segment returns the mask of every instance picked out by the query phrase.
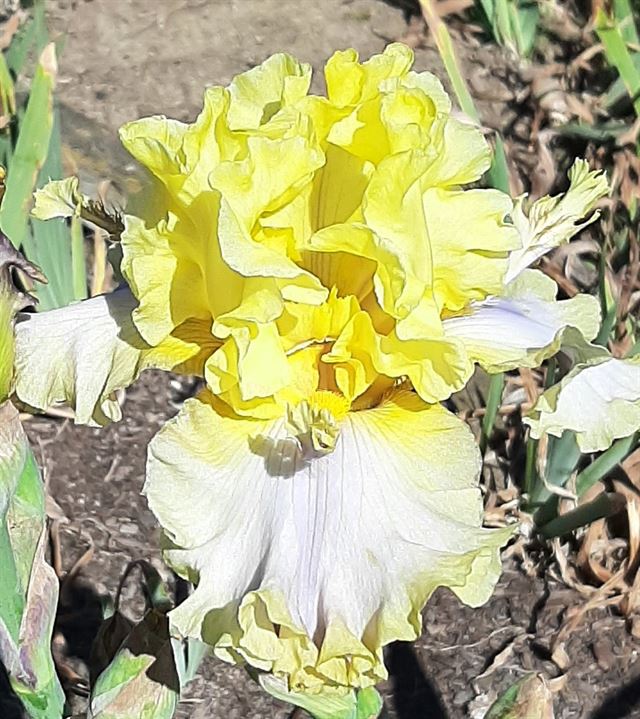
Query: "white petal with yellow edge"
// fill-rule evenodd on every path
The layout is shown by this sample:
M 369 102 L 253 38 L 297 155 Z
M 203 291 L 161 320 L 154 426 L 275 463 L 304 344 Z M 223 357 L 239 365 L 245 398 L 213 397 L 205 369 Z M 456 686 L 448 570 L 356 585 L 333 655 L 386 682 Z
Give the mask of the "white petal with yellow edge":
M 156 347 L 150 347 L 140 336 L 132 320 L 136 300 L 128 289 L 120 289 L 110 294 L 100 296 L 63 308 L 41 313 L 20 315 L 16 326 L 15 391 L 20 400 L 34 408 L 44 410 L 53 405 L 63 403 L 75 408 L 75 422 L 80 424 L 103 425 L 120 419 L 121 411 L 114 392 L 131 385 L 145 368 L 181 369 L 186 373 L 201 373 L 205 357 L 213 351 L 213 339 L 199 323 L 191 322 L 181 327 L 189 340 L 183 340 L 176 336 L 169 336 Z
M 564 331 L 574 327 L 588 340 L 593 339 L 598 331 L 600 320 L 600 310 L 596 298 L 586 295 L 580 295 L 568 300 L 556 301 L 555 296 L 558 288 L 555 282 L 538 271 L 528 270 L 508 286 L 508 294 L 503 297 L 491 297 L 484 301 L 471 304 L 466 313 L 443 320 L 445 337 L 462 341 L 471 359 L 479 363 L 489 371 L 503 371 L 520 366 L 535 367 L 560 348 Z
M 197 636 L 214 645 L 219 656 L 229 661 L 242 661 L 287 678 L 293 689 L 311 691 L 323 685 L 340 689 L 373 685 L 385 676 L 380 647 L 396 639 L 414 639 L 421 631 L 420 610 L 434 588 L 448 586 L 466 603 L 477 606 L 487 600 L 500 572 L 499 548 L 510 532 L 481 529 L 482 503 L 477 484 L 481 458 L 468 427 L 439 405 L 427 405 L 410 392 L 399 392 L 374 409 L 346 415 L 334 451 L 323 455 L 304 452 L 300 441 L 288 433 L 283 420 L 260 421 L 236 418 L 208 393 L 187 402 L 178 417 L 163 428 L 150 445 L 146 495 L 170 542 L 165 556 L 176 569 L 197 582 L 196 591 L 170 615 L 174 629 L 184 635 Z
M 534 438 L 540 438 L 545 432 L 559 437 L 564 430 L 575 431 L 578 445 L 584 453 L 605 450 L 617 439 L 628 436 L 640 429 L 640 356 L 624 360 L 611 358 L 594 362 L 590 365 L 578 365 L 559 383 L 547 390 L 539 399 L 529 416 L 523 420 L 531 426 L 531 433 Z

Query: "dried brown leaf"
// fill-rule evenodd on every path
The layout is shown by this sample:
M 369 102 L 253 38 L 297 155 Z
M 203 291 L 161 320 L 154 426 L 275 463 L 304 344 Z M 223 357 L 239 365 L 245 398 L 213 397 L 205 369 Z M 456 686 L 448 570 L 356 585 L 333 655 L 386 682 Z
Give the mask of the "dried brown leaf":
M 531 188 L 531 196 L 533 200 L 549 194 L 557 180 L 557 169 L 554 157 L 550 147 L 550 142 L 556 134 L 548 129 L 538 133 L 536 137 L 536 152 L 538 161 L 533 172 Z
M 621 463 L 621 467 L 627 476 L 632 485 L 640 492 L 640 447 L 633 452 Z
M 612 650 L 611 645 L 608 639 L 603 637 L 595 640 L 592 646 L 593 652 L 599 667 L 605 672 L 609 671 L 616 663 L 616 658 Z
M 577 564 L 581 571 L 585 576 L 598 584 L 603 584 L 611 578 L 612 572 L 595 557 L 601 556 L 600 548 L 607 542 L 606 523 L 604 519 L 600 519 L 590 524 L 583 538 L 577 557 Z
M 565 670 L 571 666 L 571 661 L 569 656 L 566 650 L 564 643 L 558 643 L 554 648 L 552 652 L 551 659 L 562 672 L 567 671 Z
M 13 38 L 23 21 L 27 18 L 27 14 L 23 11 L 20 11 L 13 14 L 4 24 L 0 38 L 0 51 L 2 51 L 9 47 Z

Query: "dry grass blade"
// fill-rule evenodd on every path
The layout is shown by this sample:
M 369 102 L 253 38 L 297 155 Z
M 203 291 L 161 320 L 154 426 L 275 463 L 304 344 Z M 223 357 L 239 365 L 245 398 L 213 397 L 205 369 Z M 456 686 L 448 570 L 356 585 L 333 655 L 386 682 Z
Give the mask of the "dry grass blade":
M 614 576 L 581 605 L 569 608 L 566 614 L 566 620 L 561 627 L 554 640 L 553 644 L 553 648 L 566 641 L 587 617 L 590 612 L 594 610 L 614 606 L 619 606 L 621 602 L 621 597 L 618 591 L 622 578 L 622 573 L 620 572 Z
M 0 37 L 0 51 L 3 51 L 9 47 L 15 35 L 26 18 L 26 13 L 20 11 L 13 14 L 4 25 Z
M 640 493 L 636 485 L 639 480 L 640 450 L 636 451 L 623 463 L 631 482 L 614 480 L 612 485 L 618 495 L 625 498 L 626 531 L 622 533 L 618 527 L 619 519 L 612 525 L 611 520 L 601 519 L 589 525 L 579 540 L 579 549 L 575 558 L 558 540 L 554 541 L 555 556 L 563 581 L 588 598 L 584 604 L 570 608 L 566 614 L 565 620 L 554 642 L 554 646 L 561 644 L 581 625 L 591 611 L 598 608 L 616 606 L 632 623 L 640 633 L 638 614 L 640 608 L 640 502 Z M 604 491 L 604 485 L 600 483 L 588 491 L 583 498 L 589 500 Z
M 508 642 L 505 647 L 496 654 L 487 668 L 473 680 L 475 686 L 479 680 L 489 677 L 499 669 L 506 665 L 511 658 L 517 646 L 527 640 L 532 638 L 533 635 L 522 632 Z M 477 686 L 475 690 L 479 693 Z
M 584 576 L 599 584 L 605 583 L 611 579 L 612 573 L 610 569 L 606 567 L 604 563 L 598 560 L 602 555 L 609 541 L 609 539 L 606 529 L 606 523 L 604 518 L 590 524 L 586 531 L 577 556 L 577 564 Z M 601 484 L 598 488 L 592 488 L 597 491 L 603 491 Z
M 448 30 L 441 18 L 438 8 L 439 3 L 435 0 L 420 0 L 420 5 L 424 18 L 433 37 L 461 108 L 472 121 L 479 125 L 480 119 L 467 85 L 460 69 L 460 65 Z

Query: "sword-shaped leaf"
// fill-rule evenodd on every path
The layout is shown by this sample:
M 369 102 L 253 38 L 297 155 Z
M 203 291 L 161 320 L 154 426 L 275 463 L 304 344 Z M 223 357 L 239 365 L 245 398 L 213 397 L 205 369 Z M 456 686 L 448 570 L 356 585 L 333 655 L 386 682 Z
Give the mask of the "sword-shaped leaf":
M 64 696 L 56 674 L 51 652 L 51 640 L 58 596 L 58 582 L 54 570 L 45 562 L 46 522 L 43 484 L 16 409 L 9 401 L 0 406 L 0 565 L 3 569 L 0 584 L 0 660 L 7 671 L 12 689 L 22 702 L 29 717 L 33 719 L 61 719 L 64 703 Z

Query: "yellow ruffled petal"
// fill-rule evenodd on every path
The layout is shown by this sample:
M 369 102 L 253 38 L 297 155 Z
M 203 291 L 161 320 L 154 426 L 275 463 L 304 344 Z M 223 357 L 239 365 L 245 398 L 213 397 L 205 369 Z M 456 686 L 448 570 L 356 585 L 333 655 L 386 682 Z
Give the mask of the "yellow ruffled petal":
M 239 416 L 260 419 L 270 419 L 282 416 L 288 407 L 295 405 L 315 392 L 321 384 L 321 370 L 327 366 L 322 364 L 320 358 L 326 350 L 322 345 L 314 344 L 289 354 L 286 358 L 288 368 L 280 367 L 278 371 L 288 376 L 288 383 L 278 389 L 274 386 L 268 388 L 275 393 L 264 397 L 255 397 L 247 400 L 243 396 L 238 371 L 238 352 L 236 342 L 227 342 L 216 353 L 215 360 L 207 363 L 204 373 L 208 385 L 217 396 Z
M 332 347 L 330 352 L 323 356 L 323 362 L 335 365 L 335 376 L 337 385 L 343 395 L 350 401 L 354 400 L 365 392 L 376 380 L 378 376 L 378 371 L 373 359 L 379 357 L 379 343 L 380 339 L 376 333 L 369 315 L 365 312 L 358 312 L 350 320 Z
M 399 81 L 389 81 L 382 84 L 380 93 L 372 99 L 358 106 L 347 116 L 335 122 L 327 136 L 328 141 L 364 161 L 377 165 L 387 156 L 405 151 L 420 149 L 426 162 L 433 162 L 437 154 L 436 138 L 439 132 L 442 118 L 438 118 L 436 102 L 419 87 L 406 87 Z
M 268 324 L 278 319 L 282 314 L 284 307 L 284 303 L 278 289 L 277 283 L 273 279 L 255 278 L 245 280 L 243 288 L 243 295 L 239 305 L 233 309 L 217 316 L 213 324 L 212 332 L 217 338 L 225 339 L 230 335 L 233 329 L 243 327 L 249 324 Z
M 431 157 L 435 157 L 435 147 L 430 147 L 433 142 L 434 128 L 437 118 L 437 104 L 421 87 L 407 87 L 403 84 L 397 82 L 395 87 L 388 82 L 385 88 L 388 94 L 382 99 L 380 111 L 381 119 L 387 131 L 389 153 L 396 153 L 421 148 Z
M 245 139 L 230 132 L 226 120 L 226 115 L 229 105 L 229 93 L 222 88 L 214 87 L 205 92 L 203 109 L 194 123 L 189 125 L 161 117 L 147 118 L 126 124 L 120 130 L 120 139 L 127 150 L 143 165 L 164 184 L 174 200 L 186 208 L 203 193 L 210 189 L 208 182 L 209 175 L 221 161 L 232 158 L 245 147 Z
M 335 287 L 331 292 L 326 302 L 317 306 L 310 306 L 294 303 L 287 303 L 277 322 L 278 330 L 282 340 L 283 348 L 288 353 L 313 343 L 326 344 L 335 341 L 347 323 L 360 309 L 356 298 L 352 295 L 340 298 Z
M 448 187 L 461 185 L 477 181 L 489 168 L 491 161 L 491 150 L 480 127 L 468 122 L 463 122 L 451 116 L 451 102 L 437 76 L 427 72 L 417 73 L 411 72 L 401 81 L 404 88 L 419 88 L 434 103 L 436 110 L 436 119 L 430 130 L 428 141 L 428 167 L 422 178 L 423 187 Z M 423 144 L 412 147 L 427 150 Z
M 231 99 L 228 115 L 229 126 L 233 129 L 254 129 L 267 122 L 284 107 L 293 104 L 307 95 L 311 79 L 311 68 L 309 64 L 299 62 L 288 54 L 280 53 L 272 56 L 258 66 L 236 76 L 229 85 L 229 92 Z
M 324 165 L 324 154 L 310 140 L 310 127 L 301 116 L 300 123 L 293 126 L 287 135 L 274 138 L 259 136 L 250 136 L 247 140 L 246 156 L 242 159 L 220 163 L 209 177 L 210 186 L 218 190 L 247 229 L 251 230 L 260 215 L 274 212 L 291 201 L 312 178 L 314 172 Z
M 489 295 L 498 295 L 502 293 L 510 251 L 519 246 L 519 236 L 515 228 L 505 221 L 513 206 L 510 198 L 501 192 L 486 190 L 448 190 L 434 188 L 426 191 L 423 196 L 424 214 L 433 266 L 433 292 L 440 311 L 459 311 L 471 301 L 483 299 Z
M 284 299 L 312 304 L 317 304 L 326 298 L 328 292 L 315 277 L 286 256 L 264 244 L 255 241 L 226 201 L 221 199 L 218 221 L 218 229 L 221 254 L 227 265 L 241 275 L 248 277 L 270 277 L 276 279 Z
M 325 68 L 325 78 L 328 99 L 339 106 L 353 105 L 368 100 L 377 95 L 382 82 L 386 79 L 405 76 L 409 72 L 414 60 L 414 55 L 410 48 L 400 43 L 395 43 L 387 46 L 382 54 L 375 55 L 368 61 L 361 64 L 357 52 L 351 49 L 337 52 L 327 61 Z
M 180 224 L 174 216 L 169 222 L 163 221 L 155 227 L 147 228 L 142 220 L 127 215 L 122 240 L 123 259 L 121 265 L 121 270 L 134 294 L 140 300 L 139 306 L 134 309 L 134 320 L 139 331 L 150 344 L 159 343 L 180 324 L 188 319 L 195 318 L 205 320 L 211 316 L 203 268 L 197 260 L 197 239 L 189 234 L 190 225 Z M 233 304 L 234 285 L 240 283 L 231 281 L 226 284 Z
M 434 141 L 438 150 L 430 161 L 422 180 L 424 187 L 450 187 L 475 182 L 488 170 L 491 164 L 491 150 L 480 128 L 474 125 L 449 117 L 443 124 L 441 131 Z
M 385 336 L 377 335 L 368 313 L 359 312 L 349 322 L 329 353 L 323 356 L 323 362 L 335 364 L 336 381 L 341 392 L 352 401 L 369 388 L 380 374 L 395 379 L 408 378 L 419 395 L 427 402 L 436 402 L 447 398 L 454 392 L 462 388 L 473 372 L 473 367 L 459 340 L 442 337 L 426 337 L 415 340 L 401 340 L 394 331 Z
M 445 337 L 425 338 L 413 340 L 402 340 L 394 333 L 380 340 L 381 353 L 378 358 L 380 370 L 383 374 L 394 377 L 408 377 L 417 393 L 425 402 L 437 402 L 448 398 L 455 392 L 463 388 L 473 373 L 473 366 L 459 341 Z
M 354 255 L 375 264 L 375 271 L 373 281 L 376 296 L 382 310 L 392 317 L 405 317 L 420 301 L 430 280 L 427 262 L 419 263 L 410 251 L 421 243 L 416 238 L 411 246 L 406 247 L 400 242 L 389 241 L 373 232 L 369 227 L 361 224 L 343 224 L 330 226 L 314 234 L 309 240 L 309 249 L 314 252 L 315 269 L 322 272 L 324 277 L 336 277 L 339 272 L 339 267 L 345 260 L 344 254 Z M 354 295 L 358 291 L 353 286 L 354 280 L 347 280 L 347 287 Z M 345 283 L 338 280 L 335 284 L 342 292 L 346 292 Z M 363 265 L 351 261 L 349 265 L 356 270 Z M 331 257 L 319 257 L 319 253 L 336 253 Z M 426 249 L 426 243 L 421 249 Z
M 374 57 L 367 63 L 359 64 L 353 51 L 338 53 L 327 64 L 328 98 L 338 106 L 351 108 L 347 115 L 334 115 L 333 127 L 320 135 L 359 158 L 377 164 L 386 156 L 403 151 L 420 149 L 426 162 L 433 167 L 432 178 L 439 184 L 455 184 L 461 180 L 459 153 L 464 150 L 464 166 L 475 168 L 479 161 L 484 167 L 489 157 L 489 148 L 478 129 L 461 143 L 449 142 L 448 138 L 453 133 L 458 141 L 463 139 L 463 133 L 456 131 L 457 122 L 449 117 L 451 105 L 439 81 L 432 74 L 408 72 L 413 59 L 411 51 L 402 46 L 394 45 L 388 47 L 383 55 Z M 320 107 L 314 105 L 314 117 L 320 115 Z
M 133 157 L 157 177 L 169 184 L 169 179 L 175 176 L 179 177 L 184 171 L 184 165 L 181 161 L 182 146 L 188 126 L 184 123 L 158 116 L 143 119 L 128 123 L 121 127 L 119 133 L 122 144 Z
M 387 155 L 411 149 L 420 150 L 428 167 L 424 176 L 424 186 L 451 186 L 475 181 L 488 169 L 491 159 L 491 151 L 479 127 L 450 118 L 451 104 L 438 79 L 430 73 L 408 72 L 412 59 L 407 49 L 391 45 L 382 56 L 375 56 L 369 63 L 359 64 L 354 50 L 336 54 L 327 64 L 328 74 L 329 99 L 342 107 L 354 105 L 350 113 L 343 116 L 333 116 L 334 124 L 329 131 L 323 131 L 331 142 L 340 146 L 357 156 L 377 164 Z M 321 114 L 318 105 L 314 103 L 313 110 L 316 117 Z M 370 63 L 378 70 L 373 72 L 367 70 Z
M 376 295 L 381 306 L 388 314 L 399 319 L 404 318 L 422 299 L 426 289 L 432 290 L 433 276 L 433 267 L 422 199 L 422 190 L 418 180 L 424 168 L 423 157 L 418 153 L 408 152 L 386 158 L 377 169 L 366 192 L 364 210 L 364 217 L 371 233 L 371 241 L 375 246 L 377 256 L 370 257 L 378 262 L 376 277 Z
M 231 376 L 240 388 L 240 397 L 245 401 L 269 397 L 273 395 L 288 384 L 291 378 L 287 359 L 281 345 L 275 323 L 250 325 L 231 330 L 231 338 L 208 360 L 205 377 L 213 382 L 213 376 L 217 371 L 222 361 L 224 370 L 233 372 Z M 269 368 L 268 372 L 264 371 L 265 367 Z

